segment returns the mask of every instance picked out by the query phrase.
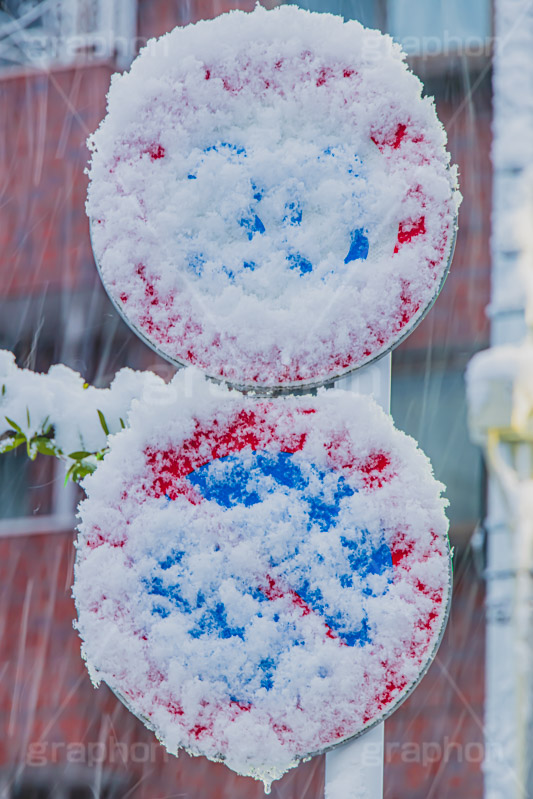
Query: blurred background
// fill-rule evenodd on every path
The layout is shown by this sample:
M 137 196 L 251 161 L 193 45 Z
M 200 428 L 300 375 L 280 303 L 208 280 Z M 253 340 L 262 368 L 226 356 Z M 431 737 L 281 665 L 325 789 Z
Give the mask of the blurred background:
M 392 413 L 398 427 L 415 437 L 432 461 L 437 478 L 447 485 L 452 544 L 455 548 L 455 594 L 451 619 L 438 657 L 414 695 L 386 722 L 385 795 L 388 799 L 476 799 L 483 796 L 485 628 L 482 568 L 486 481 L 481 453 L 468 439 L 464 371 L 470 357 L 489 343 L 490 253 L 493 14 L 491 0 L 312 0 L 296 4 L 312 10 L 336 13 L 390 33 L 405 46 L 412 67 L 436 101 L 438 114 L 447 130 L 452 161 L 458 164 L 463 202 L 454 264 L 439 300 L 422 324 L 393 354 Z M 99 386 L 107 386 L 121 366 L 152 370 L 168 379 L 174 369 L 140 342 L 119 319 L 102 290 L 93 260 L 85 211 L 87 138 L 103 117 L 111 74 L 126 68 L 147 39 L 183 25 L 236 8 L 252 11 L 256 0 L 0 0 L 0 347 L 15 351 L 19 365 L 42 371 L 62 361 Z M 100 799 L 183 797 L 187 799 L 260 799 L 262 787 L 202 758 L 170 757 L 104 686 L 91 687 L 72 622 L 75 612 L 70 595 L 77 488 L 64 488 L 61 467 L 43 456 L 31 463 L 18 450 L 0 457 L 0 798 L 5 799 Z M 316 758 L 275 783 L 271 795 L 277 799 L 323 799 L 324 758 Z

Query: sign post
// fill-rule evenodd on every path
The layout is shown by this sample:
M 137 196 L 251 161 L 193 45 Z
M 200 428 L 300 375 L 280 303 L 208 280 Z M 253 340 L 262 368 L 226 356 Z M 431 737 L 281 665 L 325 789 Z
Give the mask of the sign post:
M 366 734 L 355 740 L 333 750 L 326 755 L 325 799 L 380 799 L 383 795 L 384 728 L 384 722 L 381 722 Z
M 384 721 L 374 727 L 367 733 L 355 740 L 333 750 L 326 755 L 325 799 L 381 799 L 383 794 L 384 744 Z M 371 395 L 386 413 L 390 412 L 391 366 L 391 353 L 377 362 L 369 365 L 351 375 L 336 382 L 335 386 L 336 390 L 350 390 L 356 393 Z

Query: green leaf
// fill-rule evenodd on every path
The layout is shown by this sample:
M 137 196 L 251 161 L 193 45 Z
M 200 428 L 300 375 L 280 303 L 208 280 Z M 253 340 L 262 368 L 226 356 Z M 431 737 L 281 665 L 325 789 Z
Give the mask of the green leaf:
M 27 421 L 28 428 L 30 428 L 31 425 L 30 420 L 30 414 L 28 406 L 26 409 Z
M 57 457 L 59 456 L 59 452 L 55 446 L 51 443 L 47 437 L 40 436 L 35 438 L 32 442 L 39 453 L 45 455 Z
M 79 465 L 75 471 L 77 476 L 76 477 L 77 481 L 82 479 L 89 474 L 91 474 L 97 469 L 96 465 L 89 463 L 84 463 Z
M 110 435 L 109 430 L 107 423 L 103 414 L 100 410 L 97 410 L 97 411 L 103 431 L 108 436 Z
M 95 465 L 88 462 L 76 461 L 71 466 L 66 473 L 65 482 L 65 486 L 67 483 L 70 478 L 73 482 L 78 482 L 88 475 L 95 471 L 96 467 Z
M 5 396 L 6 390 L 6 385 L 4 384 L 2 384 L 2 387 L 1 392 L 2 396 Z
M 120 425 L 121 423 L 121 428 L 124 429 L 126 428 L 126 426 L 122 418 L 120 417 L 119 416 Z
M 0 452 L 4 453 L 13 450 L 22 444 L 27 440 L 23 434 L 18 434 L 13 437 L 9 443 L 5 442 L 0 442 Z
M 66 472 L 64 484 L 65 486 L 67 485 L 70 478 L 77 463 L 73 463 Z
M 9 418 L 10 417 L 5 416 L 5 418 L 9 425 L 15 430 L 22 434 L 22 430 L 19 425 Z
M 75 460 L 81 460 L 93 454 L 93 453 L 86 451 L 76 451 L 69 454 L 68 457 Z

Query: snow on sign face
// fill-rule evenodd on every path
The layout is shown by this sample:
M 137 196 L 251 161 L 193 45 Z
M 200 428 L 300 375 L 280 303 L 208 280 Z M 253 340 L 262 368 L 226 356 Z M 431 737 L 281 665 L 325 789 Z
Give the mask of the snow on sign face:
M 442 487 L 432 476 L 430 464 L 412 439 L 395 430 L 389 418 L 367 397 L 323 390 L 318 397 L 293 397 L 271 401 L 248 398 L 199 382 L 188 399 L 181 374 L 173 382 L 168 406 L 137 405 L 130 429 L 113 438 L 109 455 L 85 485 L 89 497 L 82 505 L 74 592 L 85 656 L 94 682 L 105 680 L 174 754 L 180 748 L 224 762 L 234 770 L 269 782 L 306 757 L 353 737 L 390 714 L 414 687 L 432 659 L 445 624 L 450 590 L 450 561 Z
M 91 222 L 93 246 L 104 284 L 119 310 L 144 340 L 173 362 L 196 365 L 209 375 L 241 387 L 314 386 L 360 366 L 386 352 L 411 331 L 434 300 L 445 277 L 452 251 L 459 197 L 455 169 L 449 167 L 445 134 L 430 99 L 421 97 L 421 83 L 405 66 L 400 48 L 388 37 L 333 16 L 284 6 L 269 12 L 259 7 L 251 14 L 236 12 L 177 30 L 147 45 L 126 75 L 114 77 L 108 99 L 108 114 L 90 141 L 93 151 L 87 209 Z

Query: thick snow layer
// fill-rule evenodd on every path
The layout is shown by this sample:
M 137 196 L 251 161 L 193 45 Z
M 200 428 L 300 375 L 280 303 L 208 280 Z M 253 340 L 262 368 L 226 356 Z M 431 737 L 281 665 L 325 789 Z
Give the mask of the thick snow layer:
M 516 238 L 516 250 L 520 252 L 519 261 L 520 276 L 521 280 L 516 281 L 523 289 L 525 296 L 525 316 L 529 329 L 533 329 L 533 231 L 531 223 L 533 216 L 533 158 L 531 164 L 524 173 L 522 179 L 523 190 L 521 185 L 515 186 L 518 196 L 523 200 L 521 208 L 515 208 L 514 229 L 518 228 Z
M 90 141 L 93 151 L 87 207 L 96 258 L 110 296 L 137 331 L 171 360 L 196 365 L 211 375 L 239 385 L 308 385 L 350 371 L 389 349 L 412 329 L 437 295 L 449 262 L 459 198 L 455 168 L 449 168 L 445 134 L 431 99 L 421 97 L 422 83 L 406 68 L 400 48 L 389 37 L 331 15 L 309 13 L 292 5 L 267 11 L 259 6 L 252 14 L 234 12 L 172 32 L 148 44 L 126 75 L 114 76 L 108 98 L 108 114 Z
M 504 389 L 504 396 L 510 403 L 509 413 L 516 424 L 523 427 L 533 416 L 533 341 L 527 340 L 521 344 L 494 347 L 476 354 L 469 362 L 466 373 L 467 394 L 470 414 L 474 419 L 480 414 L 493 395 L 492 387 L 499 383 Z
M 410 691 L 431 659 L 446 618 L 450 574 L 443 486 L 434 479 L 429 461 L 369 397 L 321 389 L 318 396 L 290 397 L 269 401 L 244 396 L 205 382 L 201 375 L 188 370 L 176 376 L 156 408 L 144 399 L 132 406 L 130 428 L 111 438 L 111 451 L 84 485 L 88 498 L 81 504 L 74 591 L 84 655 L 94 684 L 104 680 L 155 732 L 171 753 L 181 748 L 224 762 L 235 771 L 270 782 L 305 757 L 356 734 L 388 714 Z
M 46 375 L 17 367 L 14 356 L 11 352 L 0 349 L 0 435 L 12 428 L 6 417 L 14 421 L 21 429 L 28 440 L 47 431 L 51 426 L 53 435 L 50 441 L 65 456 L 77 451 L 98 452 L 106 446 L 107 440 L 98 412 L 102 413 L 110 433 L 117 432 L 127 421 L 132 400 L 143 395 L 153 396 L 165 389 L 165 381 L 150 372 L 138 372 L 125 368 L 117 373 L 109 389 L 98 389 L 86 384 L 80 374 L 61 364 L 52 366 Z

